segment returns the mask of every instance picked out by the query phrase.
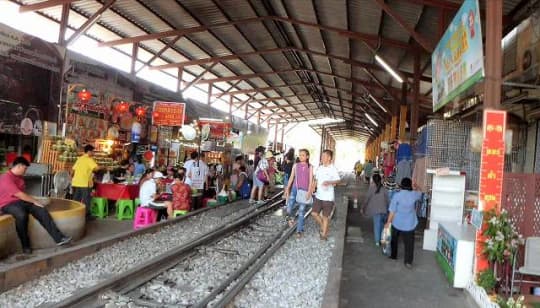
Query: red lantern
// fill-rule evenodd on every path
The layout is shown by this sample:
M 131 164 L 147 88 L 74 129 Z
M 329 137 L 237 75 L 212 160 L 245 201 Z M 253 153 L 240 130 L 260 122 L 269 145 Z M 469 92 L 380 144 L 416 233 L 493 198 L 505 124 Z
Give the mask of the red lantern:
M 122 114 L 123 113 L 127 112 L 129 109 L 129 103 L 123 101 L 116 105 L 116 108 L 117 112 Z
M 141 118 L 145 116 L 146 112 L 146 109 L 144 107 L 140 106 L 135 109 L 135 113 L 137 117 Z
M 78 98 L 83 102 L 87 102 L 91 99 L 92 95 L 91 92 L 90 92 L 85 89 L 81 90 L 83 91 L 78 92 Z

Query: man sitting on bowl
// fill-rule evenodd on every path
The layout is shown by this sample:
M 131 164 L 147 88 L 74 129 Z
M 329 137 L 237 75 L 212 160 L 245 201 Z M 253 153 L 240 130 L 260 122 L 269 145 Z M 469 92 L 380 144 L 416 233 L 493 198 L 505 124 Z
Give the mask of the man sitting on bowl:
M 23 253 L 28 254 L 32 253 L 28 231 L 28 221 L 30 213 L 44 227 L 54 240 L 58 246 L 65 245 L 71 241 L 71 237 L 68 237 L 61 233 L 49 213 L 45 208 L 47 202 L 39 200 L 24 192 L 25 186 L 23 177 L 27 169 L 30 164 L 26 158 L 22 157 L 17 157 L 13 162 L 11 169 L 6 173 L 0 177 L 0 187 L 3 187 L 0 191 L 0 214 L 11 214 L 15 219 L 17 233 L 22 245 Z

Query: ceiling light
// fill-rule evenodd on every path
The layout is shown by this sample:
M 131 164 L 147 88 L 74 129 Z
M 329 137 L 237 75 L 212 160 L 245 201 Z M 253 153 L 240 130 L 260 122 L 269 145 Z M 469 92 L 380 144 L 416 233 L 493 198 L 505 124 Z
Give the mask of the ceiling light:
M 377 99 L 370 94 L 369 93 L 369 97 L 382 109 L 385 113 L 388 113 L 387 109 L 382 106 L 383 105 L 379 103 Z
M 365 113 L 366 117 L 377 127 L 378 127 L 378 125 L 376 121 L 367 113 Z
M 403 83 L 403 80 L 400 75 L 389 66 L 382 58 L 377 55 L 375 55 L 375 60 L 396 79 L 399 83 Z

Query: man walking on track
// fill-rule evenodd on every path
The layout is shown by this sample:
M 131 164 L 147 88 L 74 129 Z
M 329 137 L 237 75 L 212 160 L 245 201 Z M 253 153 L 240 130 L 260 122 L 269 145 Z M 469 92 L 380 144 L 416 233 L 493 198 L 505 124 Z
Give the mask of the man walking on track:
M 335 166 L 331 164 L 333 157 L 333 152 L 330 150 L 324 150 L 322 154 L 322 165 L 318 167 L 315 173 L 315 181 L 313 182 L 317 189 L 314 200 L 313 208 L 311 214 L 320 227 L 320 236 L 321 240 L 326 240 L 328 235 L 329 223 L 329 218 L 334 207 L 334 198 L 335 200 L 334 186 L 338 184 L 341 180 L 338 172 Z

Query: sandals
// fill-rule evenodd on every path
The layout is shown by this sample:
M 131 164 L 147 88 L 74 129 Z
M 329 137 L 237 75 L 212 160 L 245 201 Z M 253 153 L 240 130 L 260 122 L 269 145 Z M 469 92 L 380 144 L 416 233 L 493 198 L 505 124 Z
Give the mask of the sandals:
M 319 232 L 321 242 L 322 241 L 327 241 L 328 237 L 327 239 L 327 235 L 325 235 L 321 232 Z

